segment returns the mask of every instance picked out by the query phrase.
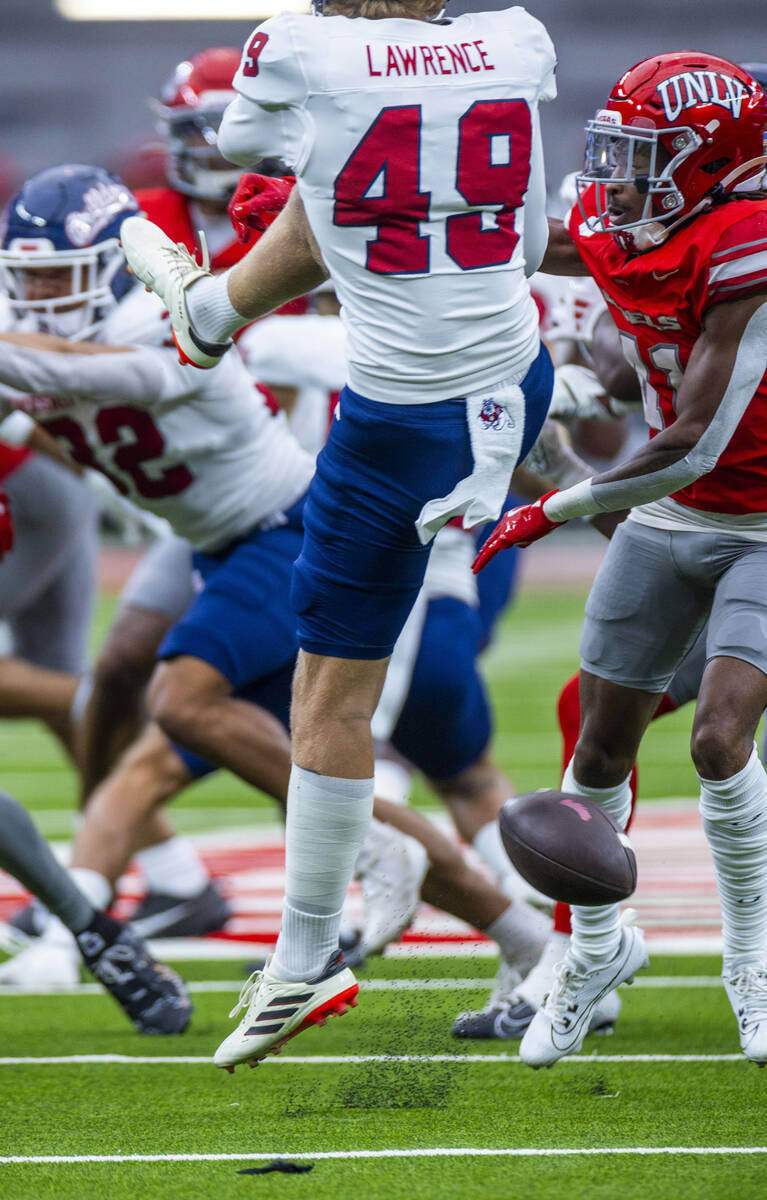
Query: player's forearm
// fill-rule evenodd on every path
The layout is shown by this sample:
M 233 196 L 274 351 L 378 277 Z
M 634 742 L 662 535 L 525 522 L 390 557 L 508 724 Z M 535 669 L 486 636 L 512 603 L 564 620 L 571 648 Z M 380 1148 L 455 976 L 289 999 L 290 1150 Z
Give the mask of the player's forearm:
M 725 386 L 723 381 L 728 371 L 721 372 L 721 355 L 702 347 L 685 377 L 685 396 L 698 396 L 692 401 L 680 401 L 681 412 L 676 422 L 653 439 L 626 463 L 553 496 L 544 505 L 544 513 L 550 520 L 559 522 L 582 516 L 634 507 L 661 499 L 688 486 L 712 470 L 730 441 L 764 376 L 765 364 L 764 348 L 767 343 L 767 306 L 766 302 L 753 312 L 739 341 L 733 365 Z
M 265 234 L 243 259 L 228 274 L 228 294 L 232 305 L 246 320 L 253 320 L 279 307 L 291 299 L 305 294 L 329 277 L 312 234 L 298 192 L 294 189 L 286 206 Z
M 539 270 L 547 274 L 570 276 L 585 276 L 589 274 L 575 244 L 566 230 L 562 221 L 548 216 L 548 240 L 545 252 Z
M 64 400 L 120 400 L 130 403 L 143 403 L 147 397 L 157 393 L 157 374 L 144 355 L 137 354 L 130 348 L 112 348 L 104 354 L 93 353 L 93 348 L 83 346 L 80 353 L 69 343 L 64 342 L 65 350 L 38 349 L 26 342 L 22 344 L 11 340 L 10 335 L 0 340 L 0 382 L 14 389 L 20 394 L 16 397 L 7 397 L 11 404 L 21 403 L 26 395 L 45 395 Z

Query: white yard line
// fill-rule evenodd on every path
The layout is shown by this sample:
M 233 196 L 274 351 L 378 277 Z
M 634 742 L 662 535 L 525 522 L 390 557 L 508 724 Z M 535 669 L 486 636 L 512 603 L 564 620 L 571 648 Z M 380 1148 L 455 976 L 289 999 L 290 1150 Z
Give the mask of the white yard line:
M 451 1054 L 413 1055 L 370 1055 L 296 1056 L 281 1055 L 263 1060 L 268 1065 L 348 1065 L 409 1063 L 494 1064 L 520 1065 L 521 1060 L 518 1055 L 504 1054 Z M 35 1065 L 213 1065 L 209 1056 L 136 1056 L 114 1054 L 34 1057 L 0 1057 L 0 1066 Z M 606 1055 L 596 1054 L 566 1057 L 559 1061 L 568 1064 L 620 1064 L 631 1063 L 654 1064 L 666 1062 L 693 1063 L 748 1062 L 742 1054 L 660 1054 Z
M 270 1152 L 163 1154 L 43 1155 L 0 1157 L 0 1165 L 40 1164 L 136 1163 L 219 1162 L 272 1161 L 276 1159 L 320 1161 L 325 1160 L 433 1158 L 444 1157 L 514 1157 L 518 1158 L 627 1155 L 636 1156 L 663 1156 L 758 1155 L 767 1154 L 767 1146 L 699 1146 L 631 1147 L 620 1146 L 599 1148 L 489 1148 L 485 1147 L 463 1148 L 438 1147 L 432 1148 L 298 1152 Z
M 359 980 L 360 990 L 368 992 L 411 991 L 485 991 L 492 986 L 493 980 L 488 978 L 478 978 L 386 979 Z M 83 983 L 66 987 L 50 987 L 0 986 L 0 997 L 68 996 L 75 995 L 103 995 L 103 990 L 98 983 Z M 719 976 L 652 976 L 645 978 L 637 978 L 633 985 L 634 989 L 701 988 L 717 988 L 723 986 Z M 224 994 L 239 991 L 243 983 L 241 979 L 224 981 L 194 981 L 187 984 L 189 992 L 196 994 Z

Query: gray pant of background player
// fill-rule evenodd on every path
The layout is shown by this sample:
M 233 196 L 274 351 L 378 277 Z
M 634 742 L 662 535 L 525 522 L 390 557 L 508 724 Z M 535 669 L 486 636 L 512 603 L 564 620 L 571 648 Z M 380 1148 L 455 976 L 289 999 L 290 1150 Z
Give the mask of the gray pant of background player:
M 121 609 L 130 606 L 148 609 L 164 614 L 174 623 L 181 618 L 195 598 L 191 547 L 188 541 L 173 534 L 156 540 L 149 548 L 130 576 L 121 593 L 119 603 Z
M 615 533 L 588 598 L 581 642 L 582 669 L 618 684 L 648 692 L 664 692 L 680 665 L 680 674 L 670 689 L 678 704 L 697 694 L 705 662 L 723 655 L 748 662 L 767 675 L 767 544 L 723 533 L 671 532 L 628 520 Z
M 11 653 L 39 666 L 81 675 L 85 670 L 96 575 L 97 533 L 96 506 L 85 484 L 71 472 L 43 456 L 34 455 L 8 477 L 3 486 L 11 501 L 15 533 L 14 549 L 0 564 L 0 620 L 6 621 L 11 631 Z
M 0 789 L 0 866 L 37 897 L 75 934 L 85 929 L 93 918 L 93 910 L 68 873 L 58 862 L 24 808 L 8 794 Z

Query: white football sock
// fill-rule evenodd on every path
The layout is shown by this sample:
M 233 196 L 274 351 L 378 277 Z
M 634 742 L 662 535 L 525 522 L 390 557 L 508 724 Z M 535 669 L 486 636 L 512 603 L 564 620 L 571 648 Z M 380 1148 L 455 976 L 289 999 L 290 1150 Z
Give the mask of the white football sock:
M 188 312 L 196 333 L 205 340 L 212 342 L 223 343 L 248 322 L 233 306 L 229 297 L 228 286 L 229 270 L 216 275 L 203 277 L 190 285 L 186 292 Z
M 764 959 L 767 954 L 767 775 L 755 747 L 745 767 L 731 778 L 721 781 L 701 779 L 700 812 L 713 859 L 722 914 L 725 974 L 735 966 Z
M 376 797 L 390 802 L 404 805 L 408 803 L 411 790 L 411 773 L 400 764 L 386 759 L 376 759 L 374 766 L 375 776 L 375 793 Z
M 372 815 L 374 779 L 354 780 L 322 776 L 293 764 L 288 792 L 286 826 L 286 893 L 281 930 L 270 970 L 279 977 L 292 981 L 311 979 L 321 971 L 331 953 L 336 949 L 343 903 Z
M 551 932 L 551 920 L 536 909 L 522 901 L 514 901 L 489 925 L 483 931 L 498 944 L 507 963 L 518 970 L 521 977 L 525 977 L 538 960 Z
M 617 903 L 594 907 L 571 905 L 572 934 L 571 939 L 571 949 L 576 958 L 588 966 L 603 965 L 617 954 L 621 939 L 620 907 Z M 571 759 L 564 774 L 561 790 L 566 793 L 584 796 L 602 805 L 622 829 L 626 828 L 631 810 L 630 776 L 620 784 L 610 788 L 590 788 L 576 782 Z
M 110 905 L 113 897 L 113 888 L 107 879 L 100 873 L 90 869 L 82 868 L 70 868 L 68 872 L 78 888 L 94 908 L 104 910 Z
M 165 841 L 140 851 L 135 856 L 144 875 L 147 891 L 165 894 L 184 899 L 194 897 L 203 891 L 211 879 L 195 848 L 186 837 L 174 836 Z

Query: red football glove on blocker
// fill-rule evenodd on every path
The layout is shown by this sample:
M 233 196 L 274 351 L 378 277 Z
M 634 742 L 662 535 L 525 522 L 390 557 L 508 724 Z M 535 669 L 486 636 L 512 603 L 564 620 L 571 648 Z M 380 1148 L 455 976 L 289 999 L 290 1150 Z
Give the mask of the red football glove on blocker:
M 472 570 L 476 574 L 501 550 L 517 545 L 523 548 L 545 536 L 564 522 L 553 522 L 543 513 L 543 504 L 550 497 L 557 493 L 560 489 L 554 489 L 531 504 L 512 509 L 504 515 L 478 553 L 472 565 Z
M 236 190 L 228 206 L 228 214 L 232 225 L 240 242 L 256 241 L 262 235 L 283 209 L 295 184 L 295 176 L 273 177 L 251 173 L 247 173 L 241 177 Z
M 6 554 L 12 550 L 14 542 L 14 533 L 9 499 L 5 493 L 0 490 L 0 562 Z

